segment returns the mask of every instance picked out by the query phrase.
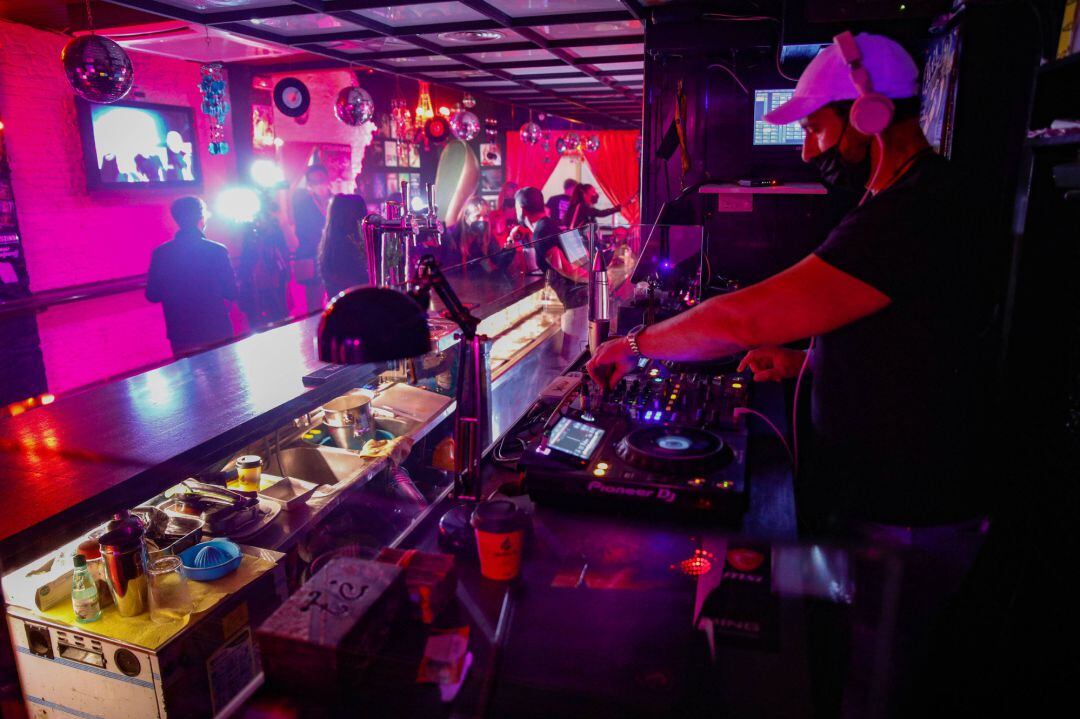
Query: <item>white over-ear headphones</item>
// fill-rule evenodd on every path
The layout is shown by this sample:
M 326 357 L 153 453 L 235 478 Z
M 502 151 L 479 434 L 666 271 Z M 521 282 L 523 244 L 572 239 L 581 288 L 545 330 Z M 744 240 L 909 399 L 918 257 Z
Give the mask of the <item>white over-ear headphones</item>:
M 850 110 L 849 117 L 850 124 L 861 133 L 868 135 L 881 135 L 891 122 L 894 112 L 894 105 L 888 97 L 874 91 L 870 75 L 863 63 L 863 58 L 853 35 L 848 30 L 834 37 L 834 41 L 842 57 L 849 66 L 851 79 L 857 90 L 858 94 Z

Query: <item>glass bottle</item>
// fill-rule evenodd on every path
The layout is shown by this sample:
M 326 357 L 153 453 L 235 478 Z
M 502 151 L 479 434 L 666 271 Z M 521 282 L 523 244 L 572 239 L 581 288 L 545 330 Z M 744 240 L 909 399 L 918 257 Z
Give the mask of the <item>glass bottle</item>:
M 82 555 L 75 555 L 71 595 L 76 621 L 83 623 L 87 623 L 99 620 L 101 613 L 97 585 L 88 568 L 86 558 Z

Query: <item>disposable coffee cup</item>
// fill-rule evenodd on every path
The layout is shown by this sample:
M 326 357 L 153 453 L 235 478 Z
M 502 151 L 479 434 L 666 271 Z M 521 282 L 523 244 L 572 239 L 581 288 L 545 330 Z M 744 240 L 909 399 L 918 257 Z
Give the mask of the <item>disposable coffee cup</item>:
M 513 502 L 506 500 L 495 500 L 479 504 L 473 513 L 471 523 L 475 533 L 482 575 L 486 578 L 497 581 L 510 581 L 520 574 L 526 520 L 524 515 Z

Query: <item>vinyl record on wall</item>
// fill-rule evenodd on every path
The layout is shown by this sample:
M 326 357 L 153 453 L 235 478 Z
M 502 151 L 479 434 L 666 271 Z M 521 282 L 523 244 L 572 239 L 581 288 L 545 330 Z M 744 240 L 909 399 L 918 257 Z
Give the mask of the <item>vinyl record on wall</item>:
M 273 94 L 275 106 L 281 113 L 289 117 L 296 118 L 305 114 L 310 106 L 310 93 L 306 85 L 296 78 L 288 77 L 279 81 L 274 87 Z

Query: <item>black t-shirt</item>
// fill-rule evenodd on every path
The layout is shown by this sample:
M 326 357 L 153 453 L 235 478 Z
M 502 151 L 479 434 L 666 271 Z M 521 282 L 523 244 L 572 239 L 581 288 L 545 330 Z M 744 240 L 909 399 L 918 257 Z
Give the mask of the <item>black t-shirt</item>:
M 553 248 L 563 249 L 558 238 L 562 230 L 552 217 L 543 217 L 533 227 L 532 239 L 536 252 L 537 266 L 544 271 L 548 282 L 566 309 L 570 309 L 584 306 L 588 300 L 588 293 L 587 284 L 578 283 L 558 273 L 547 261 L 547 254 Z
M 570 204 L 571 199 L 569 195 L 565 194 L 560 194 L 550 197 L 546 203 L 550 219 L 551 217 L 556 224 L 561 224 L 564 216 Z
M 979 509 L 975 459 L 982 362 L 977 337 L 987 322 L 979 301 L 979 253 L 991 253 L 991 246 L 978 247 L 971 204 L 964 193 L 964 186 L 943 158 L 927 152 L 895 184 L 846 215 L 815 253 L 820 259 L 887 294 L 892 303 L 883 310 L 817 338 L 813 356 L 812 416 L 819 456 L 815 476 L 841 513 L 889 523 L 928 524 L 954 521 L 974 515 Z

